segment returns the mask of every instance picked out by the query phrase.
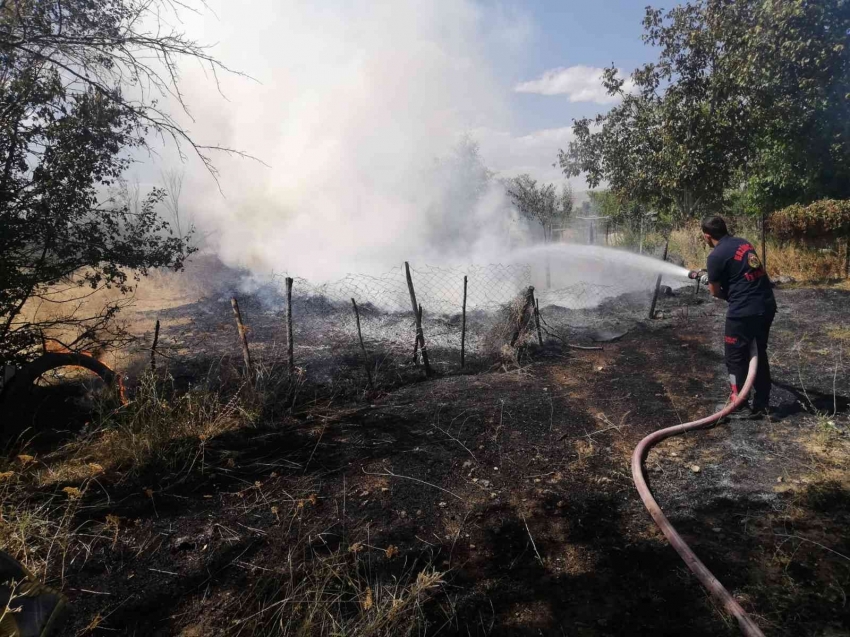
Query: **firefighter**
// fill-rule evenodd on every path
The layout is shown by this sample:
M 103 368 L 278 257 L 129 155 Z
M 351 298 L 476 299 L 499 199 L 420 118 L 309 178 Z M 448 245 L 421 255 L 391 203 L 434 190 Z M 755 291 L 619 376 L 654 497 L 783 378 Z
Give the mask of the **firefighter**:
M 725 357 L 731 388 L 730 400 L 735 400 L 746 379 L 750 355 L 750 341 L 756 340 L 758 355 L 758 368 L 754 385 L 754 394 L 751 407 L 745 402 L 731 417 L 759 419 L 765 416 L 768 412 L 771 383 L 767 347 L 770 330 L 777 308 L 770 280 L 753 246 L 747 240 L 730 236 L 725 220 L 719 216 L 709 216 L 702 220 L 701 227 L 705 241 L 712 249 L 708 257 L 706 270 L 692 272 L 690 276 L 706 283 L 712 296 L 728 301 L 725 325 Z

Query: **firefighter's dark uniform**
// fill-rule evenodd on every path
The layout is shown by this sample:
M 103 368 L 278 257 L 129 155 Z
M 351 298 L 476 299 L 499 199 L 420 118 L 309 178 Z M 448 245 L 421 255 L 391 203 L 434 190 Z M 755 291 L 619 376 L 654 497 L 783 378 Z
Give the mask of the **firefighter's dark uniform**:
M 758 411 L 768 407 L 771 387 L 771 381 L 767 351 L 770 328 L 776 312 L 776 303 L 770 281 L 753 246 L 745 240 L 727 235 L 720 240 L 708 257 L 707 264 L 708 279 L 710 283 L 720 283 L 721 297 L 728 301 L 725 329 L 725 358 L 730 377 L 733 399 L 744 384 L 748 370 L 750 342 L 755 338 L 758 350 L 758 369 L 754 385 L 753 410 Z
M 54 637 L 64 633 L 60 633 L 61 627 L 67 615 L 67 601 L 61 593 L 40 583 L 23 565 L 4 552 L 0 550 L 0 637 Z

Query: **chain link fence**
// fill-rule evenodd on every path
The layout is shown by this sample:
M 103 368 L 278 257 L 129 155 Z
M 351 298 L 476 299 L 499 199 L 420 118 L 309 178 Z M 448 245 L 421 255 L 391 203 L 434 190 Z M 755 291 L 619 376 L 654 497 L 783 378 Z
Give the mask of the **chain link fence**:
M 174 327 L 162 336 L 161 351 L 179 350 L 212 360 L 224 355 L 241 367 L 240 343 L 230 299 L 238 298 L 252 359 L 259 366 L 288 364 L 288 308 L 291 312 L 292 358 L 297 373 L 313 382 L 362 389 L 369 383 L 385 387 L 426 375 L 406 271 L 403 265 L 379 276 L 351 274 L 332 282 L 317 284 L 303 278 L 292 277 L 291 302 L 287 302 L 286 275 L 273 275 L 271 279 L 234 282 L 222 288 L 216 297 L 163 312 Z M 603 280 L 586 273 L 576 273 L 577 283 L 553 269 L 550 287 L 546 288 L 543 263 L 456 266 L 412 266 L 409 273 L 417 304 L 422 307 L 421 324 L 429 364 L 435 373 L 457 372 L 461 367 L 462 350 L 464 369 L 475 371 L 499 364 L 516 348 L 507 348 L 529 287 L 533 286 L 542 321 L 540 335 L 544 341 L 591 344 L 593 330 L 626 329 L 647 316 L 656 277 L 650 271 L 637 280 L 608 277 Z M 523 328 L 519 344 L 539 341 L 534 319 Z
M 335 282 L 315 286 L 305 279 L 294 279 L 292 289 L 293 336 L 295 364 L 305 367 L 312 376 L 327 380 L 347 374 L 362 379 L 368 365 L 376 383 L 413 373 L 422 373 L 415 316 L 404 267 L 399 267 L 379 277 L 351 274 Z M 500 356 L 517 320 L 517 308 L 535 279 L 535 268 L 527 264 L 456 267 L 412 266 L 411 279 L 417 302 L 422 308 L 422 328 L 430 364 L 438 373 L 459 369 L 462 347 L 466 365 L 474 369 L 491 364 Z M 587 340 L 587 330 L 629 326 L 636 321 L 646 319 L 656 276 L 648 272 L 635 288 L 635 280 L 623 281 L 612 279 L 605 284 L 582 282 L 560 287 L 539 286 L 534 290 L 544 322 L 541 329 L 543 338 Z M 520 336 L 528 342 L 538 340 L 533 320 Z M 351 299 L 357 303 L 360 322 L 359 328 Z M 283 323 L 285 307 L 274 308 Z M 283 277 L 276 277 L 279 289 L 283 289 Z M 464 277 L 466 277 L 466 298 L 464 319 Z
M 317 285 L 301 278 L 293 278 L 292 302 L 294 356 L 296 363 L 314 378 L 322 381 L 364 375 L 367 366 L 376 384 L 398 379 L 412 373 L 423 373 L 419 365 L 424 365 L 417 336 L 416 319 L 404 268 L 400 267 L 380 276 L 350 274 L 335 282 Z M 499 311 L 531 285 L 531 271 L 527 265 L 491 265 L 460 268 L 428 266 L 410 268 L 417 304 L 422 307 L 422 328 L 429 365 L 439 373 L 459 367 L 462 338 L 466 365 L 479 368 L 487 357 L 485 341 L 498 322 Z M 284 275 L 274 278 L 280 294 L 272 311 L 282 320 L 285 316 Z M 352 300 L 356 302 L 359 315 L 359 332 Z M 466 307 L 464 324 L 464 277 L 466 277 Z

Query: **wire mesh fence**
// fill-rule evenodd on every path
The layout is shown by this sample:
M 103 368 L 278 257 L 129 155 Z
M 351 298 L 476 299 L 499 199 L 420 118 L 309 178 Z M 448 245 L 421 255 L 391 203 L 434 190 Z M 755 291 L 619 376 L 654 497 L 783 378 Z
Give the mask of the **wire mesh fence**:
M 301 278 L 293 279 L 292 303 L 294 354 L 297 364 L 307 367 L 313 377 L 325 380 L 362 372 L 368 367 L 376 383 L 404 374 L 419 372 L 418 366 L 424 364 L 417 332 L 413 303 L 404 268 L 400 267 L 380 276 L 350 274 L 337 281 L 318 285 Z M 528 265 L 490 265 L 459 268 L 428 266 L 411 268 L 410 273 L 417 305 L 422 307 L 421 323 L 429 365 L 438 371 L 458 366 L 462 347 L 469 365 L 479 364 L 485 354 L 484 342 L 498 320 L 499 310 L 531 285 L 531 273 Z M 282 316 L 286 310 L 278 304 L 272 311 Z M 284 276 L 275 279 L 279 288 L 283 286 Z M 359 325 L 352 300 L 356 302 L 359 314 Z M 464 306 L 464 277 L 466 277 L 466 302 Z
M 434 266 L 410 267 L 417 301 L 432 313 L 449 314 L 462 312 L 464 277 L 468 278 L 466 307 L 470 310 L 484 310 L 493 309 L 509 301 L 520 290 L 531 285 L 531 267 L 526 264 L 513 265 L 491 264 L 486 266 L 474 265 L 466 267 L 442 267 Z M 349 303 L 352 297 L 359 303 L 368 304 L 387 312 L 401 312 L 412 310 L 410 295 L 404 267 L 400 266 L 380 276 L 372 276 L 361 274 L 350 274 L 337 281 L 316 286 L 304 279 L 296 279 L 298 286 L 308 291 L 311 296 L 324 298 L 330 301 L 343 301 Z
M 291 298 L 288 302 L 284 274 L 258 285 L 223 290 L 218 298 L 174 310 L 175 326 L 188 319 L 201 328 L 178 331 L 164 337 L 163 342 L 179 337 L 182 348 L 195 354 L 205 349 L 210 359 L 225 352 L 236 365 L 242 365 L 239 337 L 231 307 L 231 295 L 238 298 L 251 355 L 256 364 L 289 363 L 287 317 L 291 311 L 292 337 L 292 360 L 297 373 L 319 383 L 345 384 L 362 389 L 367 383 L 385 386 L 425 375 L 422 345 L 417 333 L 417 320 L 404 265 L 378 276 L 351 274 L 332 282 L 317 284 L 303 278 L 292 278 Z M 462 350 L 466 369 L 477 370 L 500 361 L 517 321 L 517 303 L 526 297 L 529 287 L 538 282 L 534 291 L 544 321 L 542 339 L 559 338 L 564 341 L 584 338 L 583 330 L 625 324 L 646 318 L 655 278 L 651 272 L 637 282 L 608 278 L 604 283 L 584 280 L 559 287 L 555 276 L 551 288 L 541 285 L 541 265 L 524 263 L 459 266 L 411 266 L 411 283 L 421 314 L 422 333 L 430 367 L 437 373 L 460 370 Z M 518 344 L 535 342 L 538 338 L 533 320 L 521 333 Z
M 406 371 L 419 372 L 417 365 L 421 363 L 413 303 L 404 268 L 400 267 L 380 276 L 350 275 L 331 283 L 315 285 L 304 279 L 295 279 L 293 284 L 294 348 L 297 364 L 305 365 L 313 375 L 329 378 L 345 370 L 356 374 L 368 365 L 377 382 Z M 534 279 L 530 264 L 492 264 L 484 266 L 452 267 L 419 266 L 410 268 L 411 281 L 417 304 L 422 308 L 421 323 L 430 364 L 438 371 L 459 368 L 461 348 L 465 351 L 466 363 L 473 366 L 489 362 L 505 343 L 505 334 L 511 332 L 516 310 L 512 305 L 526 294 Z M 543 314 L 548 318 L 546 331 L 569 335 L 583 328 L 646 319 L 655 276 L 649 272 L 636 291 L 634 278 L 627 281 L 612 280 L 605 284 L 582 282 L 558 288 L 536 288 L 535 293 Z M 357 303 L 360 316 L 359 332 L 352 299 Z M 527 329 L 523 339 L 534 340 L 534 329 Z M 359 344 L 361 334 L 366 352 L 365 358 Z M 464 276 L 466 280 L 466 302 L 464 306 Z
M 657 255 L 669 230 L 659 225 L 657 216 L 652 213 L 640 216 L 621 218 L 601 215 L 577 216 L 571 217 L 563 226 L 556 229 L 556 234 L 560 240 L 576 244 L 606 246 L 628 249 L 641 254 Z

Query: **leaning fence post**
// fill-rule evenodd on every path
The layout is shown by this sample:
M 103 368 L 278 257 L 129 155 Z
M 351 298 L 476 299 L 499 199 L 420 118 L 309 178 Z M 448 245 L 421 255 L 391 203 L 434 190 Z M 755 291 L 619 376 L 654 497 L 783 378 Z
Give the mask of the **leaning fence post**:
M 653 295 L 648 318 L 653 319 L 655 315 L 655 310 L 660 289 L 662 275 L 660 272 L 657 276 Z M 662 260 L 666 262 L 669 244 L 669 236 L 665 244 Z
M 244 325 L 236 298 L 232 296 L 231 301 L 232 308 L 236 319 L 242 352 L 246 375 L 250 376 L 253 372 L 252 364 L 249 350 L 246 329 Z
M 426 376 L 431 376 L 432 372 L 430 366 L 425 342 L 424 333 L 422 328 L 421 311 L 416 300 L 415 292 L 409 267 L 409 263 L 405 261 L 405 273 L 414 315 L 416 319 L 416 336 L 421 352 L 423 363 L 425 368 Z
M 465 359 L 465 344 L 466 322 L 467 285 L 467 276 L 464 274 L 463 283 L 463 293 L 462 316 L 461 350 L 461 369 L 464 369 Z
M 535 299 L 534 312 L 538 339 L 539 344 L 541 348 L 543 345 L 542 333 L 541 328 L 539 306 L 539 299 Z
M 151 348 L 150 361 L 150 366 L 151 372 L 156 372 L 156 347 L 157 347 L 160 329 L 160 322 L 157 318 L 155 325 L 155 329 Z
M 358 307 L 354 298 L 351 299 L 354 310 L 356 319 L 356 323 L 359 340 L 363 354 L 364 366 L 367 376 L 368 382 L 370 389 L 374 389 L 374 387 L 367 354 L 362 336 L 360 320 Z
M 292 311 L 292 293 L 293 279 L 290 277 L 286 277 L 285 281 L 286 287 L 286 294 L 287 308 L 286 312 L 287 330 L 288 367 L 289 372 L 291 375 L 294 371 L 294 355 L 293 334 Z

